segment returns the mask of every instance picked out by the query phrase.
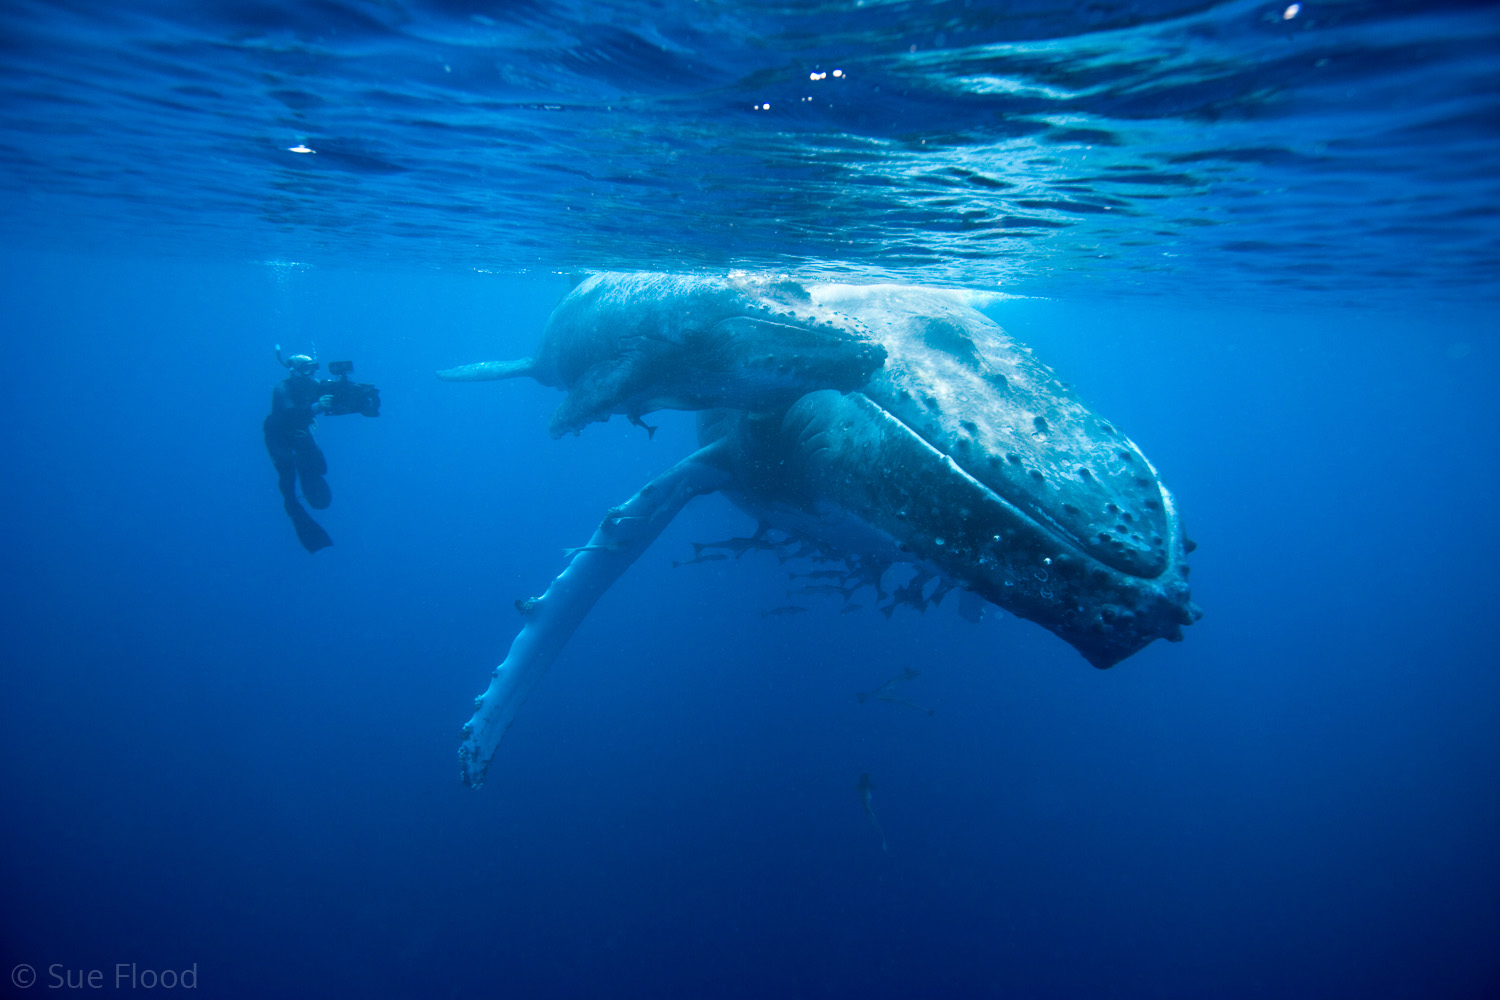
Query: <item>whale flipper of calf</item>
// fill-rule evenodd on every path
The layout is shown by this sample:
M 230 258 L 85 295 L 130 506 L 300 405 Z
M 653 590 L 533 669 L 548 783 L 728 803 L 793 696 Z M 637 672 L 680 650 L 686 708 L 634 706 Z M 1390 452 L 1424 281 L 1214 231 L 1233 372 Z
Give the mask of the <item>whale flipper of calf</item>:
M 885 350 L 853 315 L 816 303 L 805 288 L 795 282 L 748 277 L 716 279 L 658 274 L 597 274 L 583 281 L 553 310 L 536 357 L 509 362 L 486 362 L 438 372 L 440 378 L 461 382 L 529 376 L 542 384 L 567 390 L 567 396 L 550 421 L 554 438 L 621 413 L 636 422 L 644 414 L 661 409 L 698 410 L 724 406 L 757 410 L 787 404 L 808 391 L 825 388 L 857 389 L 885 362 Z
M 1186 542 L 1172 498 L 1141 451 L 957 292 L 892 285 L 802 285 L 785 279 L 649 274 L 597 274 L 577 286 L 555 309 L 534 358 L 469 365 L 439 373 L 451 381 L 530 377 L 568 392 L 550 423 L 554 437 L 621 413 L 634 421 L 657 409 L 697 410 L 701 447 L 610 513 L 542 596 L 520 603 L 524 625 L 464 729 L 460 754 L 465 782 L 477 786 L 515 713 L 594 603 L 693 496 L 719 490 L 758 520 L 834 554 L 866 576 L 877 567 L 908 563 L 943 587 L 957 586 L 1054 632 L 1097 667 L 1109 667 L 1158 638 L 1176 641 L 1199 614 L 1187 588 Z

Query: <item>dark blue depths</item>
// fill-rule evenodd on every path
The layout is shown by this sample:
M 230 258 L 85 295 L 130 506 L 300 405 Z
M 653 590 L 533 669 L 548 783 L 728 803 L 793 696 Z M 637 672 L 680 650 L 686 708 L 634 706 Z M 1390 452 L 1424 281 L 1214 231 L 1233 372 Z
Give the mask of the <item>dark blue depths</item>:
M 74 969 L 197 967 L 204 996 L 903 996 L 1492 996 L 1500 915 L 1497 695 L 1489 621 L 1497 594 L 1493 391 L 1500 355 L 1486 316 L 1454 305 L 1378 312 L 1309 304 L 1194 312 L 1150 300 L 1004 301 L 990 312 L 1140 444 L 1176 491 L 1196 540 L 1195 597 L 1207 612 L 1181 645 L 1159 644 L 1103 673 L 1040 629 L 1010 617 L 969 625 L 947 607 L 885 618 L 814 600 L 805 615 L 762 618 L 786 602 L 784 570 L 765 554 L 672 570 L 690 544 L 747 532 L 747 520 L 718 498 L 697 502 L 600 604 L 523 712 L 480 793 L 457 782 L 457 730 L 517 626 L 512 600 L 538 592 L 604 511 L 691 447 L 691 420 L 670 416 L 654 441 L 619 420 L 555 442 L 544 431 L 556 394 L 528 384 L 443 385 L 434 368 L 526 352 L 563 285 L 552 279 L 9 255 L 0 315 L 9 343 L 0 410 L 9 432 L 3 613 L 3 960 L 36 966 Z M 335 500 L 321 516 L 336 546 L 309 558 L 286 524 L 257 429 L 278 371 L 269 349 L 274 342 L 354 361 L 386 394 L 383 416 L 320 421 Z M 908 666 L 922 672 L 903 692 L 935 714 L 855 699 Z M 854 789 L 863 772 L 891 848 L 884 852 Z

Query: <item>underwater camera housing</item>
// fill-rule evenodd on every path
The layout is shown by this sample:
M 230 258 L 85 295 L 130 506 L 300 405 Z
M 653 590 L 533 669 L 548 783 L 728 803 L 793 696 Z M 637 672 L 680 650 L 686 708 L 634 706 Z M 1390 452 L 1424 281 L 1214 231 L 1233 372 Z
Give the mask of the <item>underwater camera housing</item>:
M 359 413 L 368 417 L 379 417 L 380 398 L 378 388 L 371 384 L 350 381 L 349 376 L 354 370 L 353 361 L 336 361 L 327 363 L 330 374 L 338 377 L 336 381 L 323 382 L 322 389 L 333 398 L 332 415 Z

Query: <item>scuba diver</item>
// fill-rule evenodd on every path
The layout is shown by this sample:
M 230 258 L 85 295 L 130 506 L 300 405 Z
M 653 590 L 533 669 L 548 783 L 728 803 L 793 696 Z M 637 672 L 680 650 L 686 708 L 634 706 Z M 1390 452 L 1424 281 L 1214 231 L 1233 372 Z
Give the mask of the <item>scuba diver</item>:
M 304 548 L 311 554 L 332 544 L 331 538 L 301 505 L 295 488 L 300 480 L 303 497 L 313 509 L 327 509 L 332 497 L 325 478 L 328 462 L 311 434 L 316 414 L 340 415 L 357 412 L 370 417 L 379 416 L 380 395 L 376 386 L 349 381 L 348 374 L 354 370 L 352 362 L 330 362 L 328 371 L 338 379 L 321 381 L 313 377 L 320 364 L 311 357 L 299 354 L 283 360 L 280 345 L 276 345 L 276 358 L 291 374 L 273 389 L 271 412 L 263 422 L 265 445 L 278 474 L 278 485 L 287 513 Z

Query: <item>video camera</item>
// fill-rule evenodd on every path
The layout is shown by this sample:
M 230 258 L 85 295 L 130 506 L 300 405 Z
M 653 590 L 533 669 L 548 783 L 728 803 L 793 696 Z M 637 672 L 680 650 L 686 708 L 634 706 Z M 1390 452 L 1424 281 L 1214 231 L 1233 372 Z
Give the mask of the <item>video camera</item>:
M 333 405 L 330 411 L 331 415 L 342 415 L 350 413 L 359 413 L 368 417 L 379 417 L 380 398 L 378 388 L 371 384 L 350 381 L 349 376 L 354 370 L 353 361 L 335 361 L 327 363 L 329 373 L 337 377 L 337 381 L 325 381 L 320 385 L 326 394 L 333 396 Z

